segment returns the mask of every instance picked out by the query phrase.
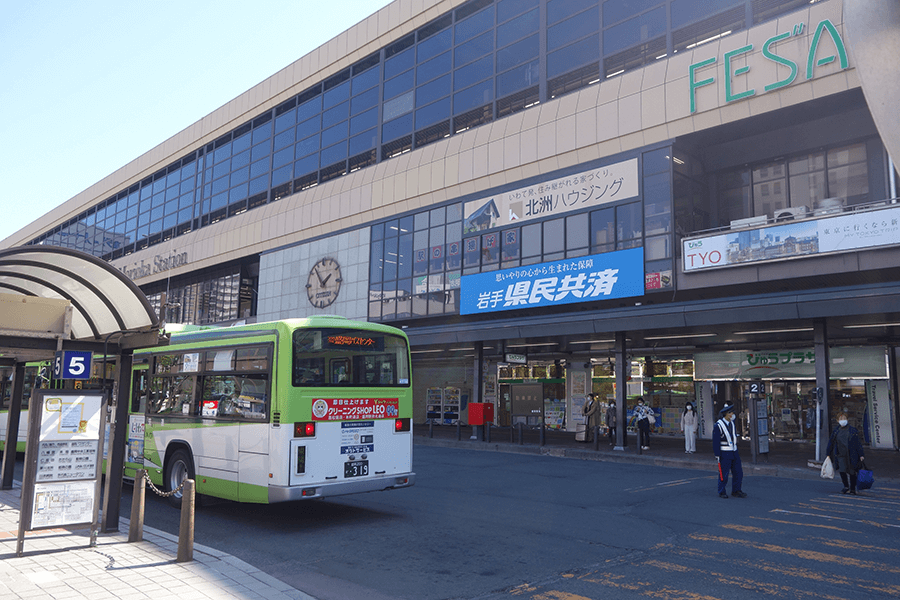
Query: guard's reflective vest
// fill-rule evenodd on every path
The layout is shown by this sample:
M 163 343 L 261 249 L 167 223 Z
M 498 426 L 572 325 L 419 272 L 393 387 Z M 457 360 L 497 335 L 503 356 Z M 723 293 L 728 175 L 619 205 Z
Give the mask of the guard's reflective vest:
M 721 436 L 720 439 L 720 451 L 737 451 L 737 442 L 732 422 L 728 422 L 721 418 L 716 424 L 720 429 Z

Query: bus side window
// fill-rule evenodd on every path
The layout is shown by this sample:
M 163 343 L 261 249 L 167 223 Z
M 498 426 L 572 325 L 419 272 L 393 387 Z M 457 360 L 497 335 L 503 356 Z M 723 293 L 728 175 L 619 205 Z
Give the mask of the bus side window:
M 132 390 L 131 413 L 142 414 L 146 411 L 147 395 L 147 372 L 143 370 L 133 373 Z
M 351 371 L 349 358 L 345 358 L 341 359 L 333 359 L 331 362 L 331 384 L 343 384 L 348 385 L 352 383 Z

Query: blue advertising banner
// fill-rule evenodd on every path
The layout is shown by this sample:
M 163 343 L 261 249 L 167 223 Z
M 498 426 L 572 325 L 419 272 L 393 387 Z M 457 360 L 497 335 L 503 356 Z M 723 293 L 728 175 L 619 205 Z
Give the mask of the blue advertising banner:
M 461 280 L 461 314 L 473 314 L 576 303 L 607 299 L 642 296 L 644 292 L 643 248 L 631 249 L 497 271 L 463 276 Z

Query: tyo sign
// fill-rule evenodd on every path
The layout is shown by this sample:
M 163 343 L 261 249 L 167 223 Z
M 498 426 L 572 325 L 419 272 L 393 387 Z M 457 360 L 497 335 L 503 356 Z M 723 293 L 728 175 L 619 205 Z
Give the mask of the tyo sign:
M 840 34 L 830 20 L 826 19 L 819 23 L 812 38 L 806 57 L 805 80 L 813 79 L 815 67 L 820 67 L 839 60 L 841 70 L 848 68 L 848 61 L 846 49 Z M 806 24 L 799 23 L 790 31 L 769 38 L 762 46 L 762 56 L 767 60 L 790 69 L 788 76 L 764 86 L 763 93 L 790 85 L 796 80 L 799 68 L 797 62 L 791 58 L 777 54 L 775 46 L 780 42 L 803 33 Z M 725 103 L 736 101 L 758 94 L 756 89 L 750 89 L 740 92 L 735 92 L 735 78 L 748 73 L 752 65 L 747 65 L 735 68 L 732 64 L 733 60 L 752 52 L 754 47 L 751 43 L 740 48 L 724 53 L 723 60 L 725 72 L 724 79 Z M 696 113 L 696 93 L 698 89 L 714 84 L 716 80 L 714 75 L 698 81 L 698 71 L 715 64 L 718 57 L 713 57 L 690 65 L 689 87 L 690 95 L 690 113 Z M 820 45 L 833 49 L 834 54 L 817 59 L 818 54 L 824 54 L 830 50 L 820 50 Z M 832 43 L 823 43 L 827 38 Z

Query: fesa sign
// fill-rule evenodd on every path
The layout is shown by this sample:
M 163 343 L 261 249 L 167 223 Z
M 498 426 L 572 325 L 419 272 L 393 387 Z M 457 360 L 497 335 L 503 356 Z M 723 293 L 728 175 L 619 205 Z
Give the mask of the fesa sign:
M 313 401 L 312 408 L 312 416 L 314 421 L 336 421 L 374 419 L 386 419 L 399 417 L 399 398 L 321 398 Z
M 848 68 L 848 59 L 846 49 L 840 34 L 830 20 L 826 19 L 818 24 L 805 57 L 805 79 L 813 79 L 815 67 L 822 67 L 839 59 L 841 70 Z M 790 31 L 769 38 L 762 46 L 762 57 L 766 60 L 789 69 L 787 76 L 764 86 L 763 93 L 787 86 L 794 82 L 799 72 L 799 67 L 796 61 L 776 53 L 776 45 L 792 37 L 800 36 L 805 28 L 805 23 L 799 23 Z M 740 48 L 724 53 L 723 60 L 725 73 L 724 80 L 725 102 L 732 102 L 756 95 L 757 89 L 748 89 L 735 93 L 735 78 L 748 73 L 752 66 L 748 64 L 736 68 L 731 62 L 740 57 L 745 57 L 755 49 L 752 43 Z M 716 64 L 717 56 L 689 65 L 690 113 L 696 113 L 696 93 L 698 89 L 714 84 L 716 80 L 714 75 L 698 81 L 698 71 Z M 833 54 L 817 59 L 817 55 L 835 52 Z M 804 57 L 793 56 L 801 61 Z M 821 46 L 828 49 L 819 51 Z

